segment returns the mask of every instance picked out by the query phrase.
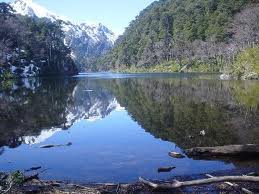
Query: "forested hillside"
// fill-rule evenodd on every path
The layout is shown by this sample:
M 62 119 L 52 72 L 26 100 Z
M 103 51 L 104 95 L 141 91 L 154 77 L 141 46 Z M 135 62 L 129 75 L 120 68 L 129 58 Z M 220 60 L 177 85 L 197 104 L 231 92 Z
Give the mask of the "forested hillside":
M 70 49 L 64 45 L 64 35 L 59 22 L 54 23 L 49 20 L 43 19 L 35 19 L 28 17 L 15 14 L 11 6 L 5 3 L 0 3 L 0 78 L 24 77 L 56 74 L 67 75 L 78 73 L 70 54 Z
M 130 24 L 123 35 L 118 39 L 114 49 L 107 55 L 100 60 L 97 66 L 99 70 L 112 70 L 163 71 L 210 71 L 217 72 L 227 68 L 236 62 L 238 55 L 242 52 L 246 52 L 245 48 L 254 48 L 258 42 L 259 38 L 259 2 L 256 0 L 161 0 L 153 3 L 139 14 Z

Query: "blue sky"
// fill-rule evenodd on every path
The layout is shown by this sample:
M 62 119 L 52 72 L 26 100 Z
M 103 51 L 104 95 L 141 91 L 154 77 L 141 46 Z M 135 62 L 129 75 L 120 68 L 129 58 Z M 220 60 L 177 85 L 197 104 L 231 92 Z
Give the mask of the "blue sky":
M 60 15 L 66 16 L 71 19 L 76 21 L 85 22 L 89 21 L 92 22 L 101 22 L 112 30 L 116 33 L 122 33 L 125 27 L 127 27 L 130 21 L 134 19 L 139 13 L 142 10 L 156 0 L 33 0 L 33 2 L 37 3 L 44 6 L 51 11 Z M 5 0 L 5 2 L 9 2 L 12 0 Z

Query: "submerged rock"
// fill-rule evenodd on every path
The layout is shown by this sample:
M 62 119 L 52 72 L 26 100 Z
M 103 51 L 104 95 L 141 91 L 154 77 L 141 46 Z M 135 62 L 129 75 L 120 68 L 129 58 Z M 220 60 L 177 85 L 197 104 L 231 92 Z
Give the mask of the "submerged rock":
M 158 168 L 158 172 L 160 173 L 165 172 L 170 172 L 177 167 L 160 167 L 162 168 Z

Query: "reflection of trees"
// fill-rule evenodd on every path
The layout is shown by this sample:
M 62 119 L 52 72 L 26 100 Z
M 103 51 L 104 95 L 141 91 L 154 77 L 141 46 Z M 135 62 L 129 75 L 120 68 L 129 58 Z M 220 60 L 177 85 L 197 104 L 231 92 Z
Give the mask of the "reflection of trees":
M 66 121 L 65 114 L 67 105 L 72 102 L 72 94 L 77 81 L 71 80 L 67 81 L 62 79 L 57 81 L 51 80 L 49 81 L 45 80 L 41 80 L 41 82 L 37 88 L 31 88 L 19 86 L 15 87 L 15 89 L 12 89 L 1 92 L 0 109 L 0 145 L 7 145 L 11 147 L 15 147 L 19 146 L 22 142 L 22 137 L 28 135 L 39 135 L 42 129 L 60 126 L 64 126 Z
M 7 146 L 14 148 L 24 143 L 24 136 L 36 137 L 40 135 L 42 130 L 53 128 L 57 128 L 66 129 L 72 125 L 76 121 L 82 119 L 92 119 L 103 118 L 109 114 L 114 109 L 116 105 L 114 97 L 107 89 L 103 89 L 97 81 L 89 80 L 61 79 L 51 80 L 53 79 L 26 80 L 12 83 L 12 88 L 6 90 L 0 93 L 0 146 Z
M 126 108 L 133 119 L 137 121 L 142 127 L 155 136 L 166 140 L 174 142 L 182 148 L 201 146 L 212 146 L 239 143 L 259 143 L 259 138 L 258 125 L 258 105 L 256 112 L 246 108 L 238 103 L 232 93 L 231 88 L 235 87 L 236 82 L 224 82 L 204 80 L 179 80 L 171 79 L 163 80 L 141 79 L 130 79 L 126 80 L 113 81 L 110 86 L 114 92 L 120 104 Z M 206 136 L 202 138 L 199 134 L 201 130 L 206 130 Z
M 88 119 L 103 118 L 116 108 L 115 96 L 119 102 L 142 127 L 155 136 L 155 137 L 174 142 L 182 148 L 186 148 L 198 146 L 211 146 L 242 143 L 259 143 L 259 106 L 257 88 L 256 82 L 224 82 L 209 80 L 184 80 L 167 78 L 163 79 L 155 78 L 157 79 L 130 79 L 108 80 L 90 80 L 86 79 L 80 80 L 69 79 L 51 80 L 52 79 L 34 81 L 29 84 L 16 83 L 17 85 L 11 89 L 0 92 L 0 147 L 6 145 L 10 147 L 16 147 L 23 143 L 23 136 L 38 136 L 43 129 L 48 129 L 54 127 L 65 129 L 69 127 L 76 121 L 83 118 Z M 201 130 L 206 130 L 206 136 L 202 137 L 199 135 Z
M 258 110 L 259 102 L 259 85 L 258 81 L 245 81 L 247 82 L 242 81 L 238 81 L 231 89 L 234 96 L 238 103 L 242 104 L 243 105 L 248 109 Z
M 0 149 L 0 156 L 4 153 L 5 149 L 3 147 L 1 148 Z

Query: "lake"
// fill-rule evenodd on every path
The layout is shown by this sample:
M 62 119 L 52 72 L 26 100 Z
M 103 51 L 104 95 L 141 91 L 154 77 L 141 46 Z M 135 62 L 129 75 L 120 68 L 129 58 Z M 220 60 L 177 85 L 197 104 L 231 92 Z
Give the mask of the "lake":
M 220 81 L 217 74 L 132 74 L 86 73 L 72 78 L 35 78 L 19 80 L 5 85 L 0 91 L 0 171 L 24 170 L 39 166 L 47 170 L 40 175 L 42 179 L 64 180 L 81 183 L 100 182 L 132 182 L 138 180 L 139 176 L 152 179 L 165 179 L 177 175 L 188 175 L 240 168 L 249 168 L 259 165 L 259 161 L 217 160 L 200 160 L 189 158 L 175 159 L 168 156 L 168 152 L 173 151 L 183 153 L 184 149 L 201 146 L 214 146 L 236 144 L 259 143 L 259 81 Z M 169 173 L 157 173 L 158 167 L 176 166 L 176 169 Z M 40 148 L 42 146 L 51 144 L 64 146 L 49 148 Z M 201 130 L 205 132 L 204 136 L 200 134 Z

